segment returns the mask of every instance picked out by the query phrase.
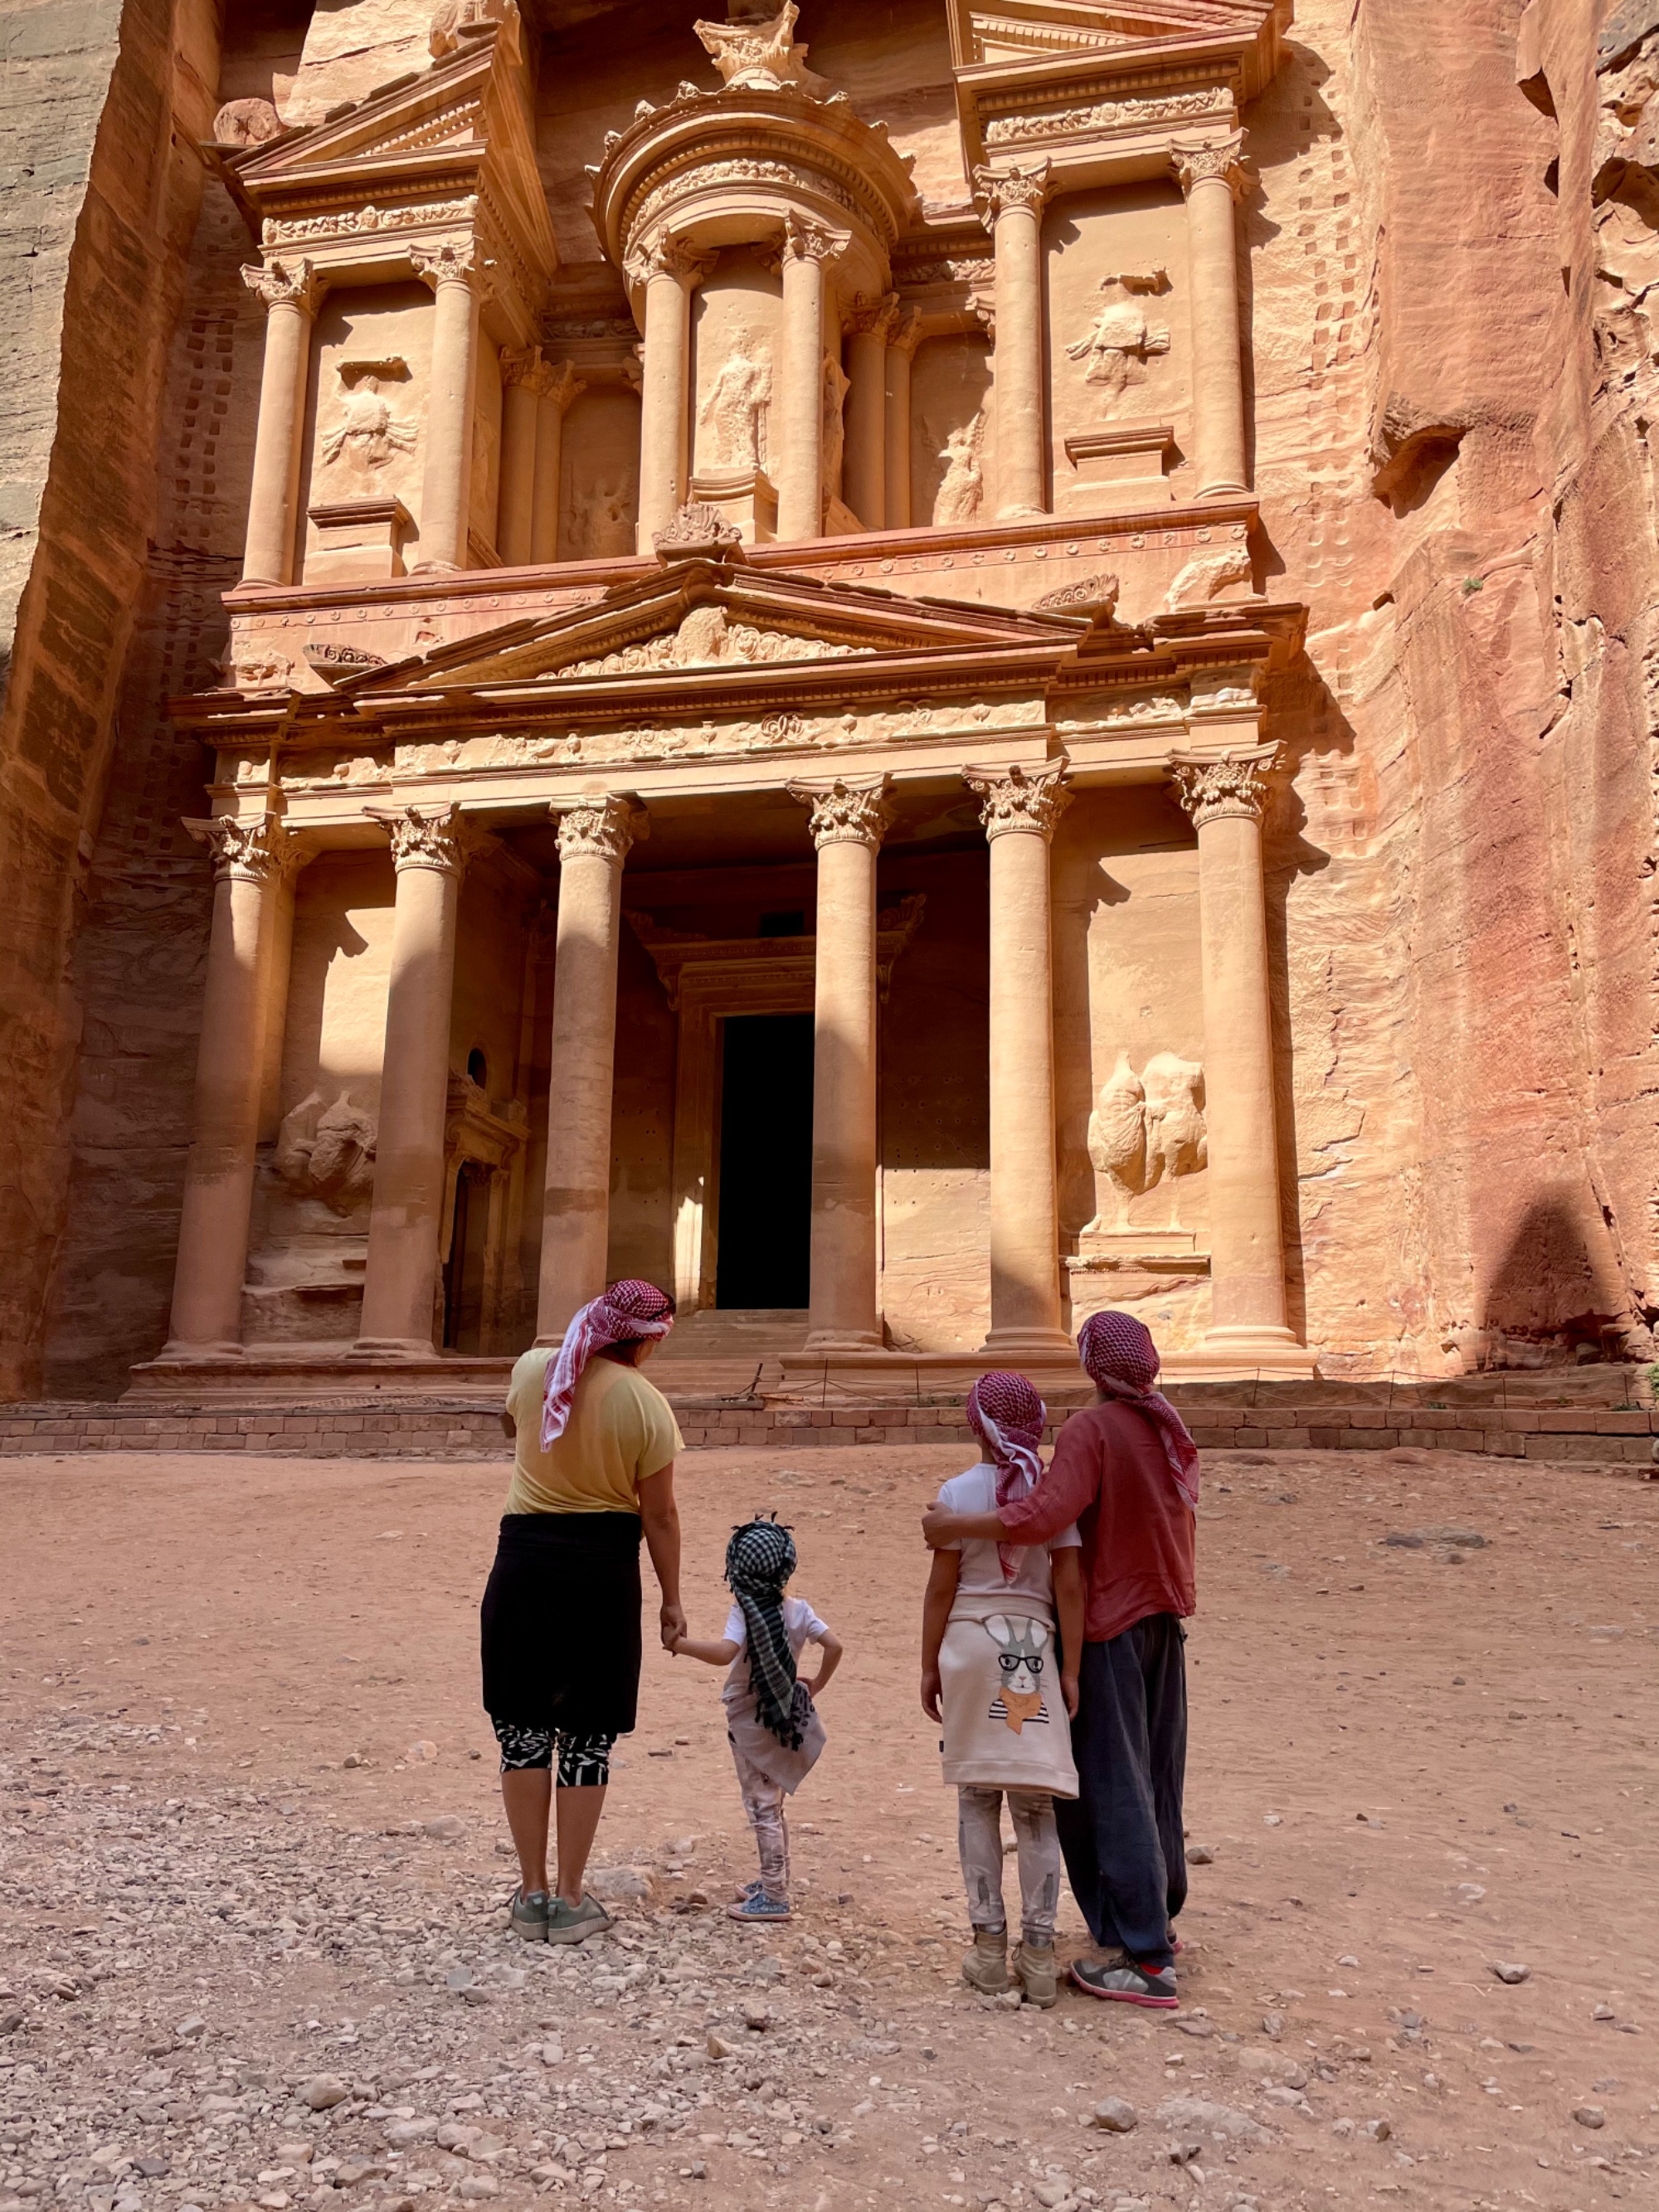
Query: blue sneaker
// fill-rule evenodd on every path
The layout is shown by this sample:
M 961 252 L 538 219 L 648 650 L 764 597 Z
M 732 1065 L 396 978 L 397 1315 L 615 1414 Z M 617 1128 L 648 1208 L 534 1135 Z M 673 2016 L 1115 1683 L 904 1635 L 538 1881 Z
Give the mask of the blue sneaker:
M 787 1899 L 775 1899 L 767 1897 L 763 1888 L 757 1883 L 752 1892 L 726 1908 L 728 1917 L 741 1922 L 781 1922 L 792 1918 L 792 1909 Z

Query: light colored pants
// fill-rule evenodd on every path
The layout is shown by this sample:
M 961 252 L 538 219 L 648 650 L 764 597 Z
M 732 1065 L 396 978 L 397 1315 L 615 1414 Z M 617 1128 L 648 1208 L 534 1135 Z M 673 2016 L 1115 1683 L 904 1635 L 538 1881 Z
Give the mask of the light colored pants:
M 1052 1946 L 1054 1936 L 1061 1863 L 1053 1797 L 1046 1791 L 1009 1790 L 1006 1794 L 1016 1839 L 1024 1941 L 1036 1945 Z M 963 1785 L 958 1790 L 958 1843 L 971 1923 L 976 1931 L 1003 1933 L 1006 1925 L 1002 1892 L 1003 1855 L 1000 1819 L 1002 1790 Z
M 787 1827 L 784 1812 L 785 1791 L 765 1778 L 734 1742 L 732 1749 L 743 1805 L 757 1843 L 763 1890 L 770 1901 L 785 1903 L 788 1901 L 790 1868 Z

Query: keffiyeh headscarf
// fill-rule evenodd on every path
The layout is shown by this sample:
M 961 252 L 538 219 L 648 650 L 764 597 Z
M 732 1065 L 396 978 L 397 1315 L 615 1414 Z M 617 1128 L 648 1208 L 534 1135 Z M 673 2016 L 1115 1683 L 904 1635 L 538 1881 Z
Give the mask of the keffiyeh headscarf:
M 1111 1399 L 1137 1407 L 1154 1423 L 1176 1484 L 1188 1505 L 1196 1510 L 1199 1497 L 1199 1455 L 1197 1446 L 1174 1406 L 1152 1387 L 1159 1371 L 1159 1358 L 1150 1334 L 1139 1320 L 1123 1312 L 1107 1310 L 1091 1316 L 1079 1334 L 1078 1345 L 1083 1365 L 1097 1387 Z
M 560 1351 L 548 1370 L 541 1429 L 541 1449 L 547 1449 L 563 1433 L 572 1409 L 576 1385 L 592 1355 L 604 1348 L 629 1340 L 665 1336 L 673 1323 L 674 1302 L 650 1283 L 636 1279 L 623 1279 L 577 1311 L 568 1326 Z
M 966 1407 L 967 1421 L 984 1447 L 995 1472 L 995 1503 L 999 1510 L 1027 1496 L 1042 1474 L 1039 1451 L 1047 1409 L 1030 1381 L 1017 1372 L 994 1370 L 982 1375 L 970 1389 Z M 1012 1583 L 1018 1571 L 1021 1546 L 998 1544 L 999 1558 L 1005 1582 Z
M 783 1619 L 783 1589 L 797 1566 L 796 1549 L 790 1531 L 774 1519 L 757 1519 L 736 1528 L 729 1542 L 725 1562 L 726 1579 L 744 1618 L 750 1682 L 760 1721 L 785 1748 L 799 1749 L 811 1707 L 807 1692 L 798 1681 L 796 1662 Z

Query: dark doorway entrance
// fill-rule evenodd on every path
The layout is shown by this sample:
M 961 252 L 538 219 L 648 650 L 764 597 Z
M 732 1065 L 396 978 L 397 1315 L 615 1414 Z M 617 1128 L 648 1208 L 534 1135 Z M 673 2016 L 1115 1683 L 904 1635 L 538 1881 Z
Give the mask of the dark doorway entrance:
M 480 1352 L 485 1251 L 489 1211 L 489 1170 L 468 1160 L 459 1169 L 454 1199 L 453 1226 L 450 1254 L 443 1270 L 444 1349 L 472 1354 Z
M 808 1304 L 814 1019 L 811 1014 L 729 1016 L 723 1024 L 723 1042 L 715 1305 L 721 1309 L 805 1309 Z

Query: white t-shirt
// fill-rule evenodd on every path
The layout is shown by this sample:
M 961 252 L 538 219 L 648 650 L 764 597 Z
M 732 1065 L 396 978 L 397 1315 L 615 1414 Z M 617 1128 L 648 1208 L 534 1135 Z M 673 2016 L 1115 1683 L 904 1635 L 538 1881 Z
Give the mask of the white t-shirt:
M 820 1643 L 830 1632 L 807 1600 L 797 1597 L 785 1597 L 782 1607 L 784 1625 L 796 1661 L 807 1642 Z M 738 1646 L 725 1685 L 726 1692 L 748 1690 L 750 1684 L 746 1652 L 747 1623 L 741 1607 L 733 1601 L 723 1633 L 723 1640 L 733 1642 Z
M 1053 1550 L 1080 1547 L 1081 1540 L 1074 1523 L 1045 1544 L 1025 1545 L 1018 1549 L 1018 1567 L 1012 1583 L 1004 1577 L 997 1543 L 978 1539 L 960 1540 L 945 1547 L 961 1554 L 958 1594 L 1009 1595 L 1018 1595 L 1052 1601 L 1052 1571 L 1048 1555 Z M 975 1516 L 996 1510 L 996 1468 L 983 1462 L 944 1483 L 937 1504 L 951 1512 Z

